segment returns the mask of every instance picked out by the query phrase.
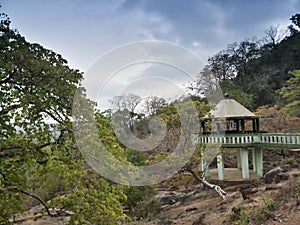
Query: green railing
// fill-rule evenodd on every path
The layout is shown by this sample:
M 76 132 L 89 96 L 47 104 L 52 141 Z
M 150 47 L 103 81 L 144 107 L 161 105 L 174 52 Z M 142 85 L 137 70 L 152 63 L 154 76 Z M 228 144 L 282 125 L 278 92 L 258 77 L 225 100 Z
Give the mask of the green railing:
M 297 133 L 291 134 L 292 133 L 287 134 L 275 133 L 254 133 L 250 134 L 235 134 L 213 135 L 214 134 L 206 135 L 199 135 L 195 137 L 195 141 L 200 144 L 217 144 L 221 145 L 225 147 L 239 147 L 264 146 L 288 148 L 293 147 L 300 147 L 300 134 L 295 134 Z

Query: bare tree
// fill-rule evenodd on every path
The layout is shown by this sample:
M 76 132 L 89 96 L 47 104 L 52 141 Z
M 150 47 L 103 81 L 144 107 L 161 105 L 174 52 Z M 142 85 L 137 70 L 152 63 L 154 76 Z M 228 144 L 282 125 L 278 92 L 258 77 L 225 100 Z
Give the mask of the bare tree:
M 265 31 L 265 36 L 263 38 L 263 42 L 265 42 L 265 44 L 270 44 L 268 45 L 274 46 L 281 42 L 285 37 L 287 34 L 288 30 L 286 29 L 279 29 L 279 25 L 275 26 L 270 26 L 270 28 L 269 29 Z
M 147 96 L 145 100 L 145 111 L 147 115 L 154 115 L 158 109 L 166 105 L 166 100 L 160 97 L 156 96 Z
M 112 107 L 120 117 L 121 115 L 123 123 L 128 125 L 131 130 L 132 128 L 136 117 L 139 116 L 139 115 L 136 110 L 141 101 L 141 97 L 135 94 L 126 94 L 128 95 L 116 96 L 110 101 L 112 105 Z

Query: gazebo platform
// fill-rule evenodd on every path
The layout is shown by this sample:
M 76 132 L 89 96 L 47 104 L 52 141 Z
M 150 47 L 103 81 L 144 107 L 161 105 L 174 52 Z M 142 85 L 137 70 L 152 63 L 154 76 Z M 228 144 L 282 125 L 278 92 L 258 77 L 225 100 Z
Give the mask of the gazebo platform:
M 208 179 L 214 180 L 235 182 L 256 180 L 263 175 L 263 148 L 298 149 L 300 148 L 300 134 L 289 134 L 267 133 L 260 131 L 260 119 L 268 116 L 257 116 L 242 105 L 233 99 L 228 99 L 229 95 L 225 94 L 225 99 L 219 101 L 217 105 L 211 110 L 209 114 L 201 118 L 201 128 L 198 134 L 195 134 L 194 140 L 196 144 L 203 145 L 213 146 L 220 149 L 217 158 L 217 168 L 219 169 L 209 170 Z M 233 168 L 224 168 L 224 158 L 222 154 L 221 147 L 226 148 L 234 148 L 238 149 L 237 154 L 237 169 Z M 249 168 L 249 152 L 253 153 L 251 158 L 253 167 L 252 171 Z M 298 150 L 294 150 L 294 155 L 300 154 Z M 251 123 L 246 123 L 247 121 L 252 123 L 252 129 L 250 127 Z
M 211 169 L 210 168 L 209 173 L 206 179 L 215 183 L 216 182 L 229 183 L 233 184 L 237 184 L 250 183 L 259 180 L 261 177 L 254 171 L 249 171 L 249 179 L 243 179 L 242 176 L 242 172 L 240 169 L 236 168 L 224 168 L 224 180 L 222 180 L 222 181 L 218 179 L 218 169 Z

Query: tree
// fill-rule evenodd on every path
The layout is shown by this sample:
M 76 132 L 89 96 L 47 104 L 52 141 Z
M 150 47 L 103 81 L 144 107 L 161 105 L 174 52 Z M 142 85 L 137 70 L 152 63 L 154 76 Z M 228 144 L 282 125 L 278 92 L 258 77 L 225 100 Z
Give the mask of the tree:
M 294 35 L 300 32 L 299 29 L 300 31 L 300 14 L 298 13 L 294 15 L 289 19 L 292 21 L 292 25 L 289 25 L 288 27 L 290 31 L 291 35 Z
M 229 79 L 234 78 L 236 75 L 236 70 L 234 66 L 231 61 L 231 56 L 228 52 L 224 51 L 221 51 L 212 57 L 208 59 L 208 64 L 209 62 L 211 72 L 214 74 L 219 82 Z
M 123 121 L 124 125 L 128 124 L 128 126 L 132 131 L 135 120 L 141 117 L 141 113 L 140 115 L 136 110 L 141 101 L 141 97 L 135 94 L 130 94 L 119 96 L 115 96 L 111 101 L 112 107 L 118 116 L 120 116 Z
M 85 163 L 74 140 L 73 131 L 71 120 L 72 102 L 75 92 L 82 78 L 82 73 L 68 67 L 67 62 L 62 56 L 37 44 L 30 43 L 16 30 L 10 28 L 10 21 L 6 14 L 1 13 L 0 32 L 0 161 L 0 223 L 9 224 L 16 214 L 38 204 L 43 204 L 49 216 L 67 215 L 71 217 L 70 224 L 116 224 L 126 219 L 120 204 L 125 198 L 121 188 L 103 179 Z M 84 89 L 79 87 L 78 91 L 84 96 Z M 49 211 L 50 207 L 57 208 L 56 212 Z M 91 108 L 95 103 L 89 102 Z
M 225 93 L 229 94 L 229 97 L 236 100 L 237 101 L 250 110 L 252 110 L 254 105 L 253 100 L 253 96 L 250 94 L 245 93 L 241 87 L 235 84 L 231 81 L 230 80 L 226 80 L 222 82 L 221 82 L 220 86 L 222 90 L 223 93 Z
M 161 108 L 166 105 L 166 100 L 160 97 L 156 96 L 147 96 L 145 100 L 145 111 L 147 115 L 155 115 L 158 109 Z
M 287 31 L 280 30 L 278 24 L 277 26 L 270 26 L 265 32 L 265 37 L 263 39 L 264 46 L 262 47 L 272 48 L 276 46 L 279 43 L 285 38 L 286 34 Z
M 221 51 L 209 59 L 208 70 L 212 72 L 215 79 L 221 82 L 228 79 L 233 84 L 240 87 L 247 95 L 253 96 L 254 108 L 266 105 L 272 105 L 276 103 L 280 100 L 277 90 L 285 86 L 287 81 L 291 75 L 287 72 L 294 70 L 299 70 L 300 45 L 299 20 L 300 16 L 297 14 L 291 17 L 292 25 L 288 26 L 292 35 L 287 36 L 287 32 L 278 31 L 278 27 L 271 26 L 265 33 L 265 36 L 260 39 L 247 39 L 239 43 L 229 44 L 226 49 Z
M 178 161 L 182 160 L 182 155 L 186 154 L 192 150 L 193 154 L 185 166 L 179 171 L 179 176 L 183 173 L 188 173 L 205 186 L 215 190 L 224 200 L 227 195 L 219 186 L 211 184 L 205 180 L 205 171 L 211 162 L 212 158 L 216 156 L 212 153 L 209 150 L 217 150 L 210 148 L 205 154 L 205 146 L 196 146 L 196 147 L 189 143 L 192 138 L 192 133 L 200 132 L 200 127 L 195 126 L 195 122 L 192 114 L 195 113 L 194 108 L 196 109 L 197 116 L 201 118 L 208 114 L 210 108 L 208 104 L 202 101 L 194 100 L 191 105 L 190 98 L 182 97 L 167 105 L 161 108 L 157 111 L 157 115 L 166 122 L 167 129 L 166 136 L 163 141 L 158 147 L 154 149 L 157 154 L 149 158 L 149 163 L 157 162 L 169 157 L 175 149 L 179 146 L 182 153 L 178 158 L 174 158 L 174 161 L 170 162 L 170 165 L 174 164 L 174 165 L 178 164 Z M 202 169 L 200 165 L 203 156 L 209 158 Z M 183 117 L 189 118 L 189 122 L 182 120 Z M 179 113 L 177 108 L 185 109 Z M 184 143 L 181 142 L 183 138 Z
M 293 76 L 287 81 L 287 86 L 284 87 L 279 90 L 278 92 L 285 101 L 287 104 L 286 106 L 285 104 L 284 111 L 287 113 L 296 116 L 300 117 L 300 70 L 296 70 L 292 72 L 289 73 Z

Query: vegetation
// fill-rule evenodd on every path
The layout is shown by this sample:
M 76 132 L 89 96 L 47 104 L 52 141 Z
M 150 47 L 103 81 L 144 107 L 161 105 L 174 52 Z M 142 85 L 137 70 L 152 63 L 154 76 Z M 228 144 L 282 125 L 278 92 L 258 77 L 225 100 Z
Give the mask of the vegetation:
M 107 181 L 102 178 L 87 166 L 76 146 L 72 132 L 71 115 L 72 99 L 75 91 L 82 78 L 82 73 L 68 67 L 67 62 L 62 56 L 37 44 L 30 43 L 15 30 L 10 28 L 10 20 L 5 14 L 1 14 L 0 33 L 1 70 L 0 75 L 1 92 L 0 97 L 0 193 L 0 222 L 8 224 L 16 213 L 22 212 L 32 206 L 42 203 L 50 216 L 71 215 L 70 224 L 80 223 L 115 224 L 127 220 L 120 203 L 126 199 L 122 188 Z M 49 208 L 57 208 L 56 212 L 51 212 Z M 100 130 L 100 135 L 109 135 Z
M 288 113 L 289 114 L 300 117 L 300 70 L 296 70 L 292 72 L 290 72 L 290 74 L 292 77 L 287 81 L 287 85 L 279 90 L 278 92 L 286 102 L 287 103 L 284 108 L 284 111 Z
M 219 52 L 208 60 L 208 65 L 201 74 L 200 78 L 196 83 L 192 85 L 192 89 L 196 89 L 201 94 L 203 86 L 203 77 L 210 76 L 208 80 L 212 81 L 211 76 L 213 75 L 215 80 L 223 86 L 227 92 L 242 103 L 249 103 L 248 107 L 251 109 L 266 105 L 272 105 L 282 101 L 279 96 L 277 90 L 284 87 L 289 79 L 295 74 L 289 71 L 299 70 L 300 43 L 299 22 L 299 13 L 291 18 L 292 24 L 289 28 L 289 35 L 285 36 L 285 34 L 279 32 L 278 28 L 272 27 L 265 32 L 265 36 L 259 39 L 257 38 L 246 39 L 242 42 L 229 44 L 227 48 Z M 247 101 L 243 100 L 246 96 Z

